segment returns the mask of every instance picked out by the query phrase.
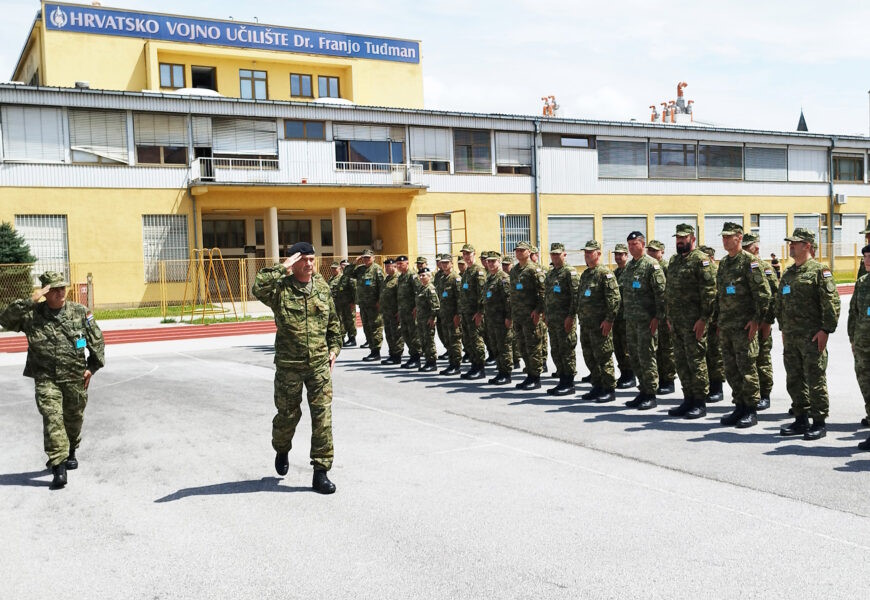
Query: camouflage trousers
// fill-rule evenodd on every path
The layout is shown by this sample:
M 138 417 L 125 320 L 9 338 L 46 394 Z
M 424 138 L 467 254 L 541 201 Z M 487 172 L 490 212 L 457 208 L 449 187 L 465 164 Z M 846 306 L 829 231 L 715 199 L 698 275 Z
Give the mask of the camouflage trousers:
M 446 348 L 448 348 L 449 342 L 449 334 L 447 333 L 444 321 L 439 316 L 436 320 L 436 330 L 439 341 L 440 340 L 442 345 Z
M 360 304 L 360 315 L 365 336 L 371 350 L 379 350 L 383 341 L 383 322 L 380 314 L 375 305 L 370 305 Z
M 854 363 L 856 376 L 865 404 L 865 413 L 870 419 L 870 340 L 865 341 L 863 340 L 859 341 L 856 337 L 856 342 L 853 347 Z
M 786 387 L 792 401 L 792 408 L 795 415 L 807 415 L 812 418 L 827 418 L 829 413 L 829 399 L 826 378 L 828 355 L 827 350 L 819 352 L 817 343 L 812 341 L 813 333 L 789 333 L 784 335 L 783 346 L 783 361 L 786 373 Z
M 336 306 L 339 319 L 345 332 L 351 337 L 356 337 L 357 329 L 355 319 L 355 309 L 352 309 L 352 304 L 341 304 Z
M 673 329 L 670 333 L 674 343 L 674 351 L 676 367 L 683 391 L 684 397 L 700 400 L 706 399 L 709 391 L 709 383 L 706 359 L 707 353 L 707 337 L 706 332 L 700 341 L 696 338 L 693 323 L 673 323 Z
M 433 362 L 437 360 L 437 354 L 435 342 L 436 330 L 435 325 L 429 327 L 428 320 L 417 319 L 416 325 L 421 348 L 421 352 L 427 362 Z
M 541 335 L 541 329 L 535 325 L 530 315 L 512 319 L 512 324 L 514 335 L 518 337 L 520 341 L 520 347 L 526 367 L 525 372 L 532 377 L 539 377 L 543 369 L 543 363 L 542 359 L 544 350 L 542 348 L 546 341 Z
M 577 371 L 576 362 L 577 329 L 575 324 L 571 332 L 565 332 L 564 321 L 568 315 L 556 315 L 550 321 L 548 325 L 548 330 L 553 360 L 558 374 L 573 379 Z
M 486 355 L 487 358 L 496 356 L 498 349 L 492 346 L 492 344 L 489 335 L 488 336 L 486 325 L 484 324 L 483 338 Z
M 708 376 L 710 383 L 725 381 L 724 360 L 723 362 L 721 343 L 717 323 L 708 323 L 708 329 L 707 344 L 706 361 Z
M 548 340 L 548 328 L 542 317 L 537 326 L 537 334 L 542 341 L 541 348 L 542 371 L 547 369 L 548 353 L 547 338 Z
M 580 326 L 580 340 L 583 359 L 590 372 L 591 381 L 592 385 L 605 390 L 613 390 L 616 386 L 616 382 L 613 363 L 613 337 L 612 333 L 606 337 L 601 334 L 600 321 L 583 321 Z
M 297 368 L 277 367 L 274 383 L 274 400 L 277 412 L 273 419 L 272 434 L 272 447 L 277 452 L 289 452 L 292 447 L 292 440 L 301 416 L 302 388 L 305 384 L 312 425 L 310 459 L 315 468 L 329 470 L 333 462 L 334 452 L 332 430 L 332 383 L 331 374 L 328 362 L 317 365 L 301 364 Z
M 452 316 L 444 318 L 439 316 L 439 323 L 442 323 L 445 338 L 442 342 L 446 349 L 448 354 L 448 361 L 450 365 L 460 365 L 462 358 L 462 335 L 461 328 L 454 325 Z
M 513 330 L 505 327 L 504 317 L 497 317 L 487 318 L 485 322 L 486 335 L 490 346 L 494 351 L 493 355 L 496 359 L 498 372 L 500 373 L 511 374 L 513 367 Z
M 633 371 L 639 382 L 638 386 L 640 391 L 647 394 L 655 395 L 659 385 L 656 353 L 658 342 L 658 331 L 654 334 L 650 332 L 650 320 L 626 320 L 626 331 L 629 354 Z
M 401 356 L 404 349 L 404 345 L 400 329 L 398 313 L 388 314 L 382 313 L 382 318 L 384 335 L 386 339 L 389 356 Z
M 769 398 L 773 388 L 773 373 L 772 356 L 771 358 L 773 344 L 772 333 L 767 338 L 763 338 L 759 332 L 759 351 L 756 363 L 759 378 L 760 390 L 760 396 Z
M 405 310 L 400 308 L 399 312 L 400 324 L 400 329 L 403 340 L 408 349 L 409 353 L 413 356 L 419 356 L 421 353 L 421 345 L 415 319 L 411 309 Z
M 35 395 L 37 408 L 43 420 L 44 449 L 48 457 L 47 467 L 52 467 L 65 461 L 71 448 L 79 448 L 84 411 L 87 403 L 87 394 L 82 381 L 70 382 L 56 382 L 49 380 L 38 380 L 35 384 Z
M 741 327 L 728 328 L 720 326 L 720 339 L 726 379 L 732 390 L 733 404 L 755 408 L 758 403 L 760 395 L 759 381 L 756 363 L 759 347 L 757 334 L 752 340 L 748 339 L 747 331 Z
M 485 362 L 485 346 L 483 338 L 485 322 L 482 322 L 481 326 L 476 325 L 473 318 L 473 314 L 463 314 L 461 317 L 461 327 L 463 346 L 468 354 L 470 361 L 473 365 L 483 365 Z
M 671 332 L 668 328 L 666 323 L 660 321 L 658 335 L 657 363 L 659 378 L 660 382 L 673 382 L 676 378 L 676 367 L 674 345 L 674 341 Z
M 614 350 L 614 354 L 616 358 L 616 362 L 621 374 L 632 369 L 627 345 L 626 334 L 626 323 L 624 319 L 620 318 L 615 321 L 612 331 Z

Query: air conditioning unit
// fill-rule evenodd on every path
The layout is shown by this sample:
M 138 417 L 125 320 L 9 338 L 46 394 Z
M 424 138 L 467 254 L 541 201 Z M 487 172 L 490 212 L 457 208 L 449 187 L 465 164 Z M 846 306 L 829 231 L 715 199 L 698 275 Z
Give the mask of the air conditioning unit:
M 835 197 L 835 203 L 838 205 L 843 205 L 847 203 L 848 198 L 846 194 L 836 194 Z

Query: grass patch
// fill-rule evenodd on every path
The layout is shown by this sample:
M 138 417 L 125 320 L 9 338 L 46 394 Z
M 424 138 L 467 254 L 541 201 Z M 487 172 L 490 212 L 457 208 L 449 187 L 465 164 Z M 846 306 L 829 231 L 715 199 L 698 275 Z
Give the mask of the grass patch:
M 112 309 L 96 309 L 93 314 L 97 320 L 127 319 L 130 318 L 151 318 L 164 316 L 160 306 L 148 307 Z M 178 305 L 167 307 L 167 312 L 164 322 L 174 322 L 181 317 L 182 307 Z M 195 308 L 194 312 L 201 311 L 204 307 L 201 305 Z M 190 315 L 190 308 L 185 309 L 185 316 Z M 214 309 L 216 307 L 206 306 L 206 310 Z

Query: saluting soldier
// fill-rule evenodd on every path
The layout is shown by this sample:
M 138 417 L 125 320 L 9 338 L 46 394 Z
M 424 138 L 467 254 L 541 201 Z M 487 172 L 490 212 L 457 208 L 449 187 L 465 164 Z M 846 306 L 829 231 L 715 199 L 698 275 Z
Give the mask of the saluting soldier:
M 812 258 L 812 248 L 815 241 L 815 233 L 803 228 L 796 228 L 791 236 L 785 239 L 789 244 L 789 253 L 794 262 L 783 274 L 777 296 L 777 315 L 783 339 L 783 360 L 786 372 L 786 386 L 792 401 L 792 410 L 796 421 L 780 429 L 782 436 L 803 435 L 805 440 L 818 440 L 826 435 L 825 421 L 829 413 L 829 401 L 826 376 L 828 354 L 826 348 L 829 335 L 836 330 L 840 309 L 840 301 L 833 275 L 829 269 Z
M 627 265 L 620 283 L 626 321 L 626 330 L 632 369 L 639 380 L 639 394 L 633 399 L 625 403 L 627 407 L 648 410 L 657 407 L 656 394 L 658 387 L 658 372 L 656 356 L 659 327 L 664 324 L 666 313 L 665 296 L 665 277 L 659 263 L 645 254 L 645 235 L 639 231 L 632 231 L 627 238 L 627 245 L 632 259 Z
M 513 367 L 514 370 L 520 368 L 520 357 L 521 355 L 518 337 L 512 334 L 512 345 Z M 501 267 L 503 271 L 509 275 L 514 265 L 513 260 L 510 256 L 506 255 L 501 259 Z
M 540 389 L 540 377 L 543 367 L 543 353 L 542 346 L 545 342 L 538 327 L 544 307 L 544 274 L 540 267 L 530 260 L 531 243 L 521 242 L 515 246 L 515 253 L 518 263 L 511 271 L 511 318 L 514 334 L 520 337 L 520 347 L 526 367 L 526 378 L 514 387 L 524 390 Z
M 487 336 L 494 351 L 498 371 L 495 377 L 491 378 L 488 383 L 495 385 L 504 385 L 510 383 L 513 364 L 513 332 L 509 324 L 511 313 L 511 292 L 509 275 L 502 270 L 499 263 L 501 256 L 499 252 L 491 251 L 484 254 L 484 264 L 488 272 L 481 301 L 484 311 L 483 319 Z
M 591 376 L 592 389 L 581 397 L 585 400 L 593 400 L 600 403 L 614 401 L 616 382 L 613 365 L 613 343 L 612 328 L 622 300 L 617 279 L 607 266 L 601 264 L 601 244 L 595 240 L 589 240 L 584 247 L 584 257 L 587 268 L 580 276 L 576 300 L 577 313 L 580 319 L 580 334 L 583 357 Z
M 347 347 L 356 347 L 356 289 L 357 282 L 355 276 L 355 268 L 350 266 L 348 260 L 342 260 L 340 264 L 343 270 L 341 277 L 338 283 L 338 291 L 337 295 L 338 301 L 336 308 L 341 325 L 347 335 L 347 339 L 342 346 Z
M 381 289 L 379 303 L 388 350 L 388 357 L 381 361 L 381 365 L 400 365 L 404 347 L 400 326 L 398 303 L 398 277 L 395 259 L 390 258 L 384 261 L 385 277 Z
M 620 305 L 612 331 L 613 337 L 614 353 L 620 374 L 617 383 L 617 389 L 627 389 L 636 386 L 636 379 L 631 366 L 626 337 L 626 324 L 622 299 L 620 299 Z M 619 284 L 628 262 L 628 246 L 623 243 L 617 243 L 614 248 L 613 257 L 617 266 L 613 273 Z
M 431 271 L 427 266 L 421 266 L 418 273 L 420 284 L 415 301 L 415 316 L 423 354 L 425 358 L 425 363 L 417 369 L 422 372 L 431 372 L 437 369 L 437 356 L 435 342 L 436 317 L 439 309 L 439 299 L 434 287 L 431 282 Z
M 362 359 L 368 362 L 380 361 L 380 349 L 383 339 L 383 323 L 379 308 L 380 295 L 385 277 L 383 269 L 374 262 L 373 251 L 367 247 L 362 253 L 359 259 L 362 263 L 356 267 L 357 287 L 357 303 L 360 308 L 360 315 L 370 353 Z
M 861 424 L 866 427 L 870 416 L 870 276 L 866 273 L 858 279 L 850 302 L 847 328 L 854 359 L 855 372 L 864 401 L 866 416 L 862 419 Z M 862 263 L 866 268 L 870 261 L 870 243 L 862 249 L 863 259 Z M 870 437 L 857 445 L 862 450 L 870 450 Z
M 723 384 L 725 379 L 724 362 L 722 356 L 718 322 L 718 292 L 714 305 L 714 310 L 708 327 L 706 360 L 709 382 L 709 392 L 707 398 L 707 403 L 719 402 L 724 399 Z M 710 258 L 715 279 L 719 269 L 715 259 L 715 249 L 705 245 L 698 248 Z
M 414 315 L 416 297 L 420 284 L 419 280 L 409 269 L 408 257 L 404 255 L 399 255 L 396 260 L 399 275 L 397 285 L 397 295 L 401 333 L 405 344 L 408 348 L 409 358 L 402 366 L 402 368 L 411 369 L 420 367 L 421 345 Z
M 657 354 L 657 364 L 659 372 L 659 386 L 656 394 L 663 395 L 669 394 L 675 391 L 676 366 L 674 352 L 674 343 L 670 329 L 666 323 L 660 324 Z M 664 257 L 664 244 L 657 240 L 650 240 L 647 245 L 647 253 L 650 257 L 659 262 L 667 283 L 668 275 L 668 264 Z
M 716 291 L 715 273 L 709 257 L 695 246 L 695 231 L 692 225 L 683 223 L 676 227 L 676 254 L 669 260 L 666 291 L 668 310 L 668 325 L 674 345 L 676 365 L 683 390 L 684 400 L 680 405 L 669 410 L 668 415 L 694 419 L 706 416 L 706 399 L 710 388 L 706 364 L 707 334 L 715 303 Z
M 580 278 L 575 269 L 567 264 L 567 255 L 563 243 L 551 243 L 550 255 L 553 266 L 545 275 L 545 319 L 548 323 L 548 329 L 553 358 L 559 378 L 558 384 L 546 392 L 551 395 L 562 396 L 573 394 L 575 390 L 577 330 L 575 316 L 577 312 L 577 293 L 580 283 Z
M 444 276 L 442 280 L 442 285 L 439 295 L 439 306 L 438 321 L 443 324 L 443 328 L 446 339 L 444 343 L 447 352 L 448 366 L 438 373 L 442 375 L 454 375 L 459 374 L 462 357 L 462 339 L 460 327 L 454 321 L 455 317 L 459 315 L 458 303 L 461 290 L 461 276 L 453 270 L 451 255 L 445 253 L 439 263 L 439 267 Z
M 776 302 L 773 298 L 768 306 L 768 310 L 759 328 L 759 351 L 756 363 L 758 371 L 760 388 L 760 398 L 757 408 L 758 412 L 770 408 L 770 398 L 773 387 L 773 376 L 772 353 L 773 340 L 772 335 L 772 325 L 775 321 L 776 313 Z M 756 257 L 768 283 L 772 295 L 777 293 L 779 285 L 779 278 L 772 265 L 760 257 L 759 236 L 750 232 L 744 234 L 742 245 L 743 249 Z
M 721 233 L 724 248 L 727 254 L 719 263 L 717 273 L 717 292 L 719 315 L 719 330 L 726 377 L 733 394 L 734 411 L 720 419 L 721 425 L 748 428 L 757 424 L 757 405 L 760 398 L 760 389 L 756 362 L 759 350 L 758 331 L 767 313 L 771 294 L 760 264 L 756 257 L 742 250 L 743 228 L 739 223 L 726 222 Z

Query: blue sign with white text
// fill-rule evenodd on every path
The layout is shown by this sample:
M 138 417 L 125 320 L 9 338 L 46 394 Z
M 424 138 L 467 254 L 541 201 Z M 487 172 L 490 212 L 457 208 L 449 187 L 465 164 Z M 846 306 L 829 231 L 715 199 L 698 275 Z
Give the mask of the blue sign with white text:
M 419 63 L 419 43 L 414 41 L 353 35 L 243 23 L 239 23 L 148 13 L 141 13 L 100 7 L 59 4 L 45 4 L 44 16 L 47 29 L 52 30 L 121 36 L 168 41 L 222 45 L 242 48 L 257 49 L 412 63 Z

